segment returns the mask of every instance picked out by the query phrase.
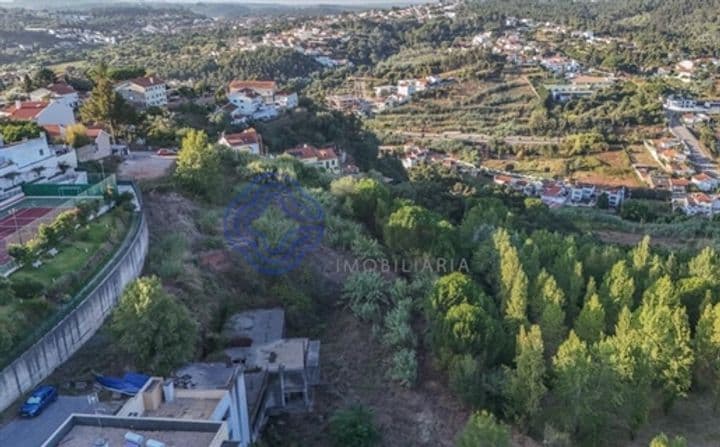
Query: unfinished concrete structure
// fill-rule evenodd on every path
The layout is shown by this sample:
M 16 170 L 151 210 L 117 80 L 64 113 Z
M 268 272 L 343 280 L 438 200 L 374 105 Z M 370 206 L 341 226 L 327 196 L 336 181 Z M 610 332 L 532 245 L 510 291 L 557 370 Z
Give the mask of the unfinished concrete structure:
M 229 392 L 230 411 L 227 415 L 231 439 L 239 441 L 241 446 L 245 446 L 257 440 L 265 424 L 270 416 L 291 412 L 303 412 L 313 410 L 313 387 L 320 382 L 319 356 L 320 342 L 306 338 L 284 338 L 285 329 L 284 310 L 277 308 L 243 312 L 232 316 L 224 328 L 223 334 L 230 342 L 231 347 L 225 349 L 228 359 L 228 363 L 195 363 L 187 365 L 177 371 L 175 383 L 179 396 L 183 387 L 193 390 L 223 389 Z

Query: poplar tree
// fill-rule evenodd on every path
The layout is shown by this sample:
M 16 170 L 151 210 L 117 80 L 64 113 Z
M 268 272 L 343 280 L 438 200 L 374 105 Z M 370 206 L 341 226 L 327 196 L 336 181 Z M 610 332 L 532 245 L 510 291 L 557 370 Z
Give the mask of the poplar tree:
M 623 307 L 633 308 L 635 286 L 635 282 L 631 274 L 625 261 L 622 260 L 615 263 L 611 269 L 605 276 L 601 291 L 601 296 L 606 315 L 606 327 L 610 328 L 614 326 L 617 320 L 618 314 Z
M 539 323 L 541 327 L 548 356 L 552 356 L 556 351 L 558 347 L 563 340 L 566 332 L 565 321 L 565 312 L 563 309 L 565 302 L 565 297 L 562 290 L 558 286 L 553 276 L 549 276 L 540 291 L 540 299 L 542 303 L 542 309 L 540 314 Z
M 696 329 L 694 343 L 697 358 L 696 369 L 698 378 L 702 379 L 708 382 L 713 393 L 714 399 L 712 408 L 716 411 L 720 402 L 720 303 L 713 305 L 706 305 L 701 314 Z
M 521 426 L 527 428 L 540 409 L 540 403 L 547 390 L 544 384 L 545 369 L 544 350 L 541 330 L 539 326 L 533 324 L 527 332 L 523 326 L 520 327 L 516 342 L 515 369 L 506 369 L 507 379 L 504 391 L 505 396 L 509 404 L 509 412 Z
M 601 340 L 604 334 L 605 322 L 605 312 L 600 301 L 598 294 L 594 293 L 585 303 L 578 317 L 575 322 L 575 331 L 580 338 L 589 344 L 593 344 Z

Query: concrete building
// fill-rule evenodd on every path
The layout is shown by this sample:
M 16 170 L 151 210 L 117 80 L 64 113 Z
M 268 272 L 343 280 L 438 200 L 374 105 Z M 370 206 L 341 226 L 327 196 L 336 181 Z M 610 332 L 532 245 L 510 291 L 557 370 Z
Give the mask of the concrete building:
M 114 89 L 127 101 L 137 107 L 143 108 L 154 107 L 165 107 L 168 101 L 165 82 L 161 79 L 154 76 L 148 77 L 140 77 L 118 83 Z
M 24 140 L 19 142 L 5 144 L 0 135 L 0 199 L 18 193 L 22 183 L 31 182 L 74 183 L 85 179 L 74 171 L 78 162 L 75 150 L 71 148 L 56 146 L 49 146 L 46 136 L 43 132 L 38 138 Z
M 149 418 L 72 414 L 52 435 L 41 447 L 155 447 L 232 447 L 240 444 L 229 442 L 227 423 L 215 421 L 191 420 L 172 418 Z

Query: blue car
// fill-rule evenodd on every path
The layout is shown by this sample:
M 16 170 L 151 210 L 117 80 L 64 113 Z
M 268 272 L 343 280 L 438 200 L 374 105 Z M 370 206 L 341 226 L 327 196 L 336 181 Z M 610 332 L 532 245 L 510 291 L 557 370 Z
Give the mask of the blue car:
M 24 417 L 33 417 L 37 416 L 51 403 L 57 400 L 58 395 L 56 387 L 51 386 L 41 386 L 36 389 L 33 392 L 27 400 L 22 406 L 19 414 Z

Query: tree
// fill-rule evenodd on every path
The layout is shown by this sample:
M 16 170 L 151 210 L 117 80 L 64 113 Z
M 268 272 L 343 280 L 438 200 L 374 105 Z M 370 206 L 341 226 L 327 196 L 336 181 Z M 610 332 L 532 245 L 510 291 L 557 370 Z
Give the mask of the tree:
M 603 338 L 605 326 L 605 313 L 597 293 L 593 293 L 588 301 L 587 299 L 578 317 L 575 322 L 575 331 L 580 339 L 590 344 L 596 343 Z
M 563 291 L 558 286 L 553 276 L 549 274 L 539 291 L 539 297 L 542 307 L 539 318 L 539 324 L 544 338 L 546 350 L 549 357 L 553 355 L 564 338 L 567 330 L 565 326 L 565 313 L 563 309 L 565 298 Z
M 136 366 L 164 375 L 169 374 L 174 367 L 191 359 L 194 352 L 197 335 L 197 329 L 186 308 L 165 292 L 156 276 L 138 278 L 126 288 L 112 317 L 111 329 L 118 343 L 135 358 Z
M 720 269 L 716 261 L 717 257 L 715 250 L 711 247 L 705 247 L 700 253 L 690 260 L 688 267 L 689 274 L 692 276 L 698 277 L 710 283 L 716 283 L 720 274 Z
M 624 307 L 634 308 L 633 301 L 635 290 L 635 282 L 625 260 L 621 260 L 614 264 L 610 271 L 606 274 L 601 289 L 601 296 L 606 315 L 606 328 L 612 328 L 616 322 L 619 311 Z
M 456 447 L 478 447 L 482 446 L 495 447 L 510 447 L 510 431 L 508 427 L 498 422 L 492 414 L 486 411 L 473 413 L 456 441 Z
M 33 86 L 38 87 L 46 87 L 51 84 L 55 82 L 55 73 L 49 68 L 44 67 L 37 70 L 33 77 Z
M 609 200 L 608 195 L 605 191 L 598 196 L 597 203 L 597 207 L 601 209 L 608 209 L 609 207 Z
M 527 277 L 521 269 L 517 274 L 511 288 L 510 295 L 504 313 L 504 318 L 512 332 L 516 332 L 519 327 L 527 322 L 527 303 L 528 281 Z
M 361 406 L 353 406 L 345 409 L 339 410 L 330 418 L 329 425 L 330 433 L 334 446 L 339 447 L 373 447 L 379 444 L 380 440 L 380 434 L 376 428 L 373 421 L 374 417 L 371 411 Z
M 714 305 L 710 304 L 706 305 L 702 312 L 696 328 L 694 343 L 696 356 L 696 365 L 697 377 L 704 382 L 709 382 L 714 396 L 714 402 L 713 409 L 717 410 L 720 400 L 720 303 Z
M 82 124 L 78 123 L 73 125 L 68 126 L 65 132 L 65 142 L 74 148 L 79 148 L 88 144 L 91 142 L 87 134 L 87 128 Z
M 456 232 L 450 223 L 435 213 L 423 207 L 415 205 L 404 205 L 390 215 L 384 230 L 385 242 L 390 248 L 405 255 L 418 256 L 428 255 L 445 258 L 446 260 L 454 258 L 456 249 Z
M 649 355 L 643 347 L 640 333 L 637 329 L 629 310 L 626 306 L 620 313 L 614 336 L 601 341 L 601 349 L 607 353 L 612 367 L 618 375 L 623 387 L 622 420 L 627 422 L 631 438 L 634 438 L 637 431 L 647 420 L 652 403 L 652 393 L 653 371 L 650 362 Z
M 678 436 L 673 439 L 668 438 L 663 432 L 652 440 L 649 447 L 687 447 L 687 443 L 683 437 Z
M 514 415 L 518 423 L 526 428 L 539 411 L 541 401 L 547 390 L 544 384 L 545 366 L 543 341 L 540 327 L 534 324 L 527 332 L 522 325 L 517 336 L 516 346 L 515 369 L 506 369 L 507 380 L 505 386 L 504 393 L 509 405 L 509 413 Z
M 217 180 L 220 173 L 220 166 L 218 152 L 209 144 L 207 135 L 204 131 L 190 130 L 182 140 L 181 148 L 178 154 L 175 176 L 180 184 L 195 194 L 204 195 L 206 196 L 212 192 L 217 185 Z
M 431 323 L 431 339 L 440 357 L 441 362 L 447 365 L 453 355 L 470 353 L 479 357 L 482 361 L 491 363 L 502 348 L 505 341 L 501 326 L 498 320 L 498 313 L 493 301 L 478 287 L 470 277 L 456 271 L 437 279 L 429 295 L 427 310 L 428 319 Z
M 664 408 L 668 410 L 676 398 L 686 396 L 691 384 L 691 375 L 694 357 L 690 342 L 690 332 L 687 315 L 684 308 L 680 306 L 673 308 L 666 304 L 655 306 L 643 304 L 639 310 L 638 320 L 640 340 L 644 349 L 648 353 L 656 381 L 663 388 Z
M 102 63 L 95 68 L 93 76 L 94 86 L 88 99 L 84 102 L 80 112 L 81 119 L 87 123 L 101 123 L 107 125 L 110 130 L 111 135 L 115 137 L 120 124 L 130 121 L 127 117 L 131 117 L 134 113 L 121 96 L 115 91 L 113 83 L 108 74 L 108 66 Z
M 603 438 L 601 432 L 607 427 L 608 421 L 615 413 L 619 399 L 621 398 L 618 377 L 610 366 L 606 353 L 602 351 L 593 351 L 571 331 L 566 341 L 561 345 L 552 361 L 553 373 L 555 378 L 553 392 L 562 411 L 559 416 L 561 426 L 569 432 L 577 434 L 579 438 L 587 438 L 594 443 Z
M 517 250 L 512 244 L 509 233 L 503 228 L 499 228 L 493 235 L 493 241 L 494 247 L 498 255 L 499 262 L 498 273 L 499 285 L 498 289 L 500 293 L 501 301 L 500 311 L 504 312 L 510 299 L 514 283 L 517 275 L 522 269 Z

